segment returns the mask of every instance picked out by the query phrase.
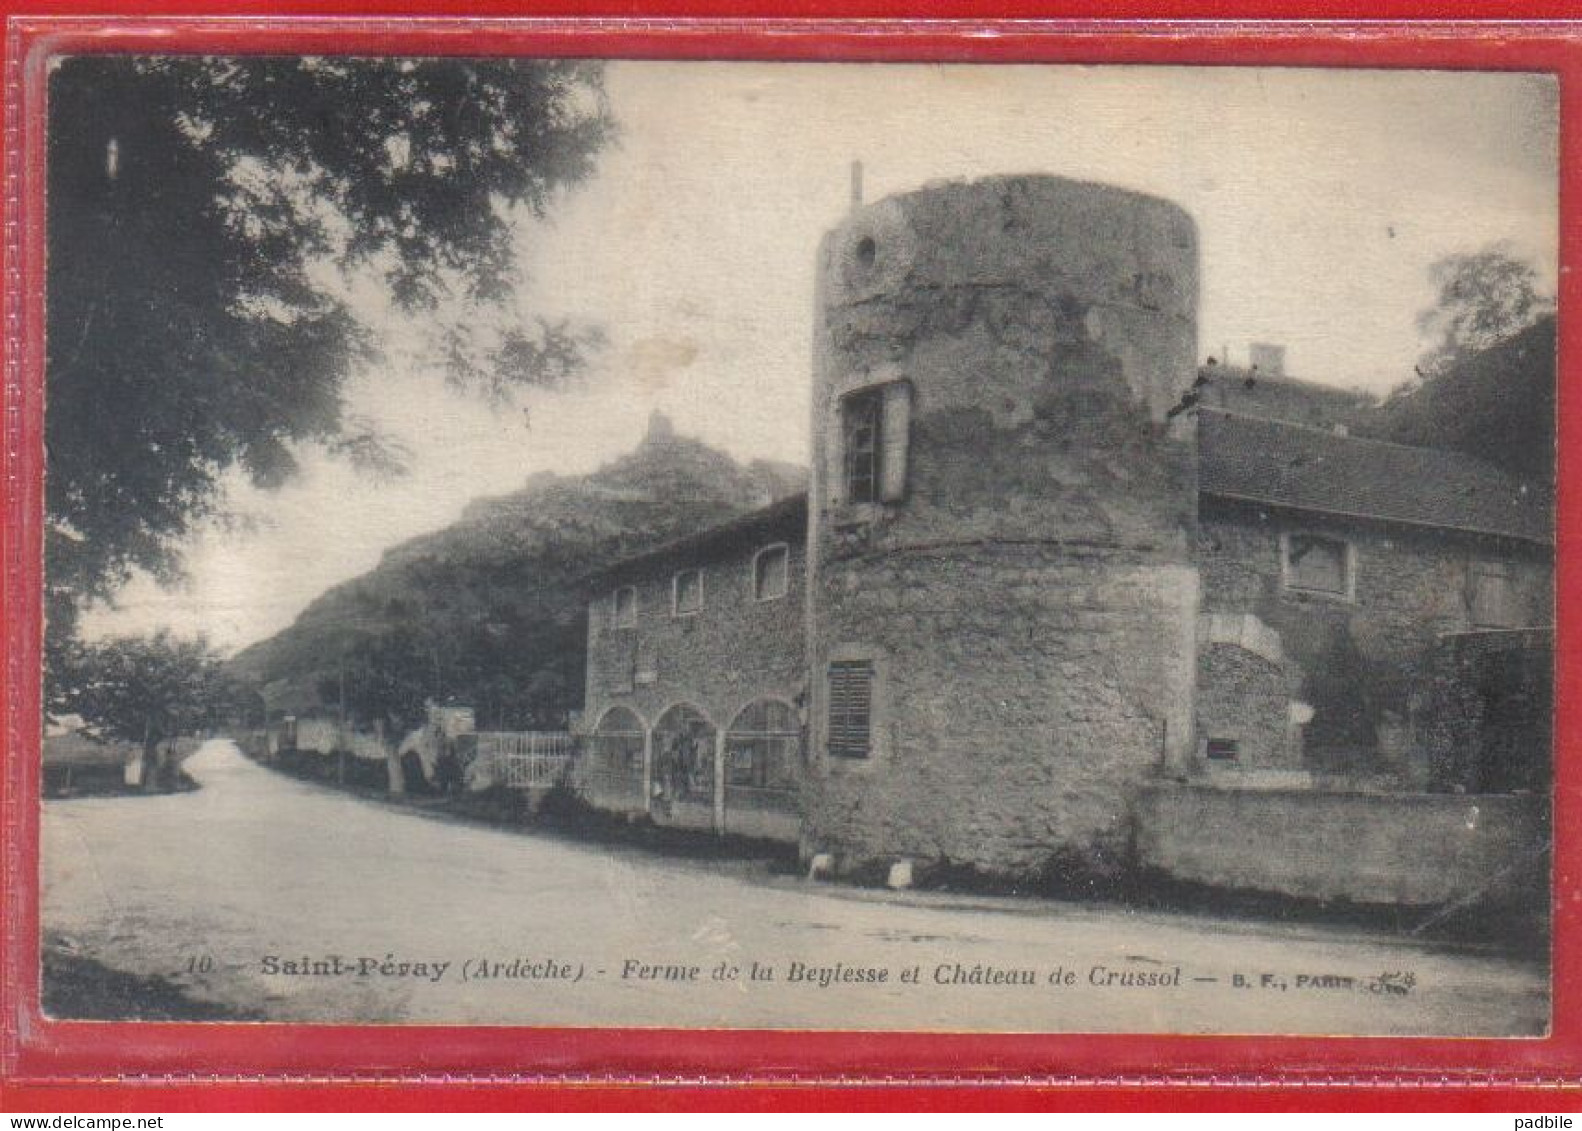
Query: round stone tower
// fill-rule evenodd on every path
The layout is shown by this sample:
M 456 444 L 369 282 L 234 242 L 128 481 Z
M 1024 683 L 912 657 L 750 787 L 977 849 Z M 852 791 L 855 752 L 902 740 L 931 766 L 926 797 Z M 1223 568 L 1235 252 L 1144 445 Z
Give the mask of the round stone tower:
M 831 852 L 842 870 L 903 858 L 1009 873 L 1070 864 L 1102 867 L 1125 852 L 1130 793 L 1190 748 L 1198 585 L 1189 550 L 1195 502 L 1189 451 L 1170 436 L 1165 415 L 1195 378 L 1198 245 L 1193 220 L 1173 203 L 1107 186 L 1029 175 L 926 188 L 858 209 L 821 244 L 816 317 L 809 567 L 810 751 L 804 798 L 804 852 Z

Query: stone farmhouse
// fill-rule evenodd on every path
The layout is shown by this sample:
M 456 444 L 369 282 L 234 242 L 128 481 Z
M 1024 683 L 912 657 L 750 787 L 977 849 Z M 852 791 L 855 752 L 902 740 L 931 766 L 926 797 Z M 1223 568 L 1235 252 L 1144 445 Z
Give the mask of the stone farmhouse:
M 1550 488 L 1464 454 L 1364 438 L 1346 427 L 1359 398 L 1269 373 L 1197 365 L 1198 246 L 1194 221 L 1173 203 L 1111 187 L 1035 175 L 935 186 L 855 209 L 819 249 L 809 491 L 608 569 L 589 608 L 583 789 L 593 804 L 666 824 L 789 841 L 841 871 L 948 864 L 1006 876 L 1140 864 L 1197 882 L 1370 902 L 1439 904 L 1509 877 L 1513 868 L 1536 877 L 1547 838 L 1553 551 Z

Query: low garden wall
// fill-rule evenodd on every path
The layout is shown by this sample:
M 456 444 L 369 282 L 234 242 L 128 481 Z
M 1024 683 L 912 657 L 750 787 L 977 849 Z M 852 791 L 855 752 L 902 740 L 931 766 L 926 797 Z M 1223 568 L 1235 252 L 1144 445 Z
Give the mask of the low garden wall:
M 1138 862 L 1145 868 L 1191 883 L 1304 898 L 1412 906 L 1442 905 L 1484 892 L 1495 902 L 1528 902 L 1549 884 L 1550 798 L 1544 795 L 1475 795 L 1338 792 L 1296 789 L 1240 789 L 1171 782 L 1146 788 L 1138 800 L 1136 842 Z

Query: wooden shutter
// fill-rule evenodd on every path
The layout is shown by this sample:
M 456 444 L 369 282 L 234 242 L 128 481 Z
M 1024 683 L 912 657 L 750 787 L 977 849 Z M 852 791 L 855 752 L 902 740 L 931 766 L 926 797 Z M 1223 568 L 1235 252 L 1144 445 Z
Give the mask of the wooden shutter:
M 885 502 L 898 502 L 905 498 L 907 486 L 907 461 L 911 414 L 912 387 L 909 382 L 899 381 L 883 387 L 881 429 L 881 457 L 879 461 L 881 470 L 880 499 Z
M 868 758 L 871 748 L 871 724 L 873 667 L 870 661 L 840 661 L 829 664 L 828 752 L 835 757 Z

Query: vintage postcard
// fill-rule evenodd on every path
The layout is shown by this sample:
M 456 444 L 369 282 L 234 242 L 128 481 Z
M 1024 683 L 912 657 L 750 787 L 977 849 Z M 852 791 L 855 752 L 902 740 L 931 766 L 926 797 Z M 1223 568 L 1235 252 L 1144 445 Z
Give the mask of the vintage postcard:
M 1069 1034 L 1216 1034 L 1535 1038 L 1551 1032 L 1551 844 L 1559 81 L 1538 71 L 706 61 L 65 51 L 48 62 L 45 150 L 45 627 L 38 926 L 43 1015 L 64 1020 Z

